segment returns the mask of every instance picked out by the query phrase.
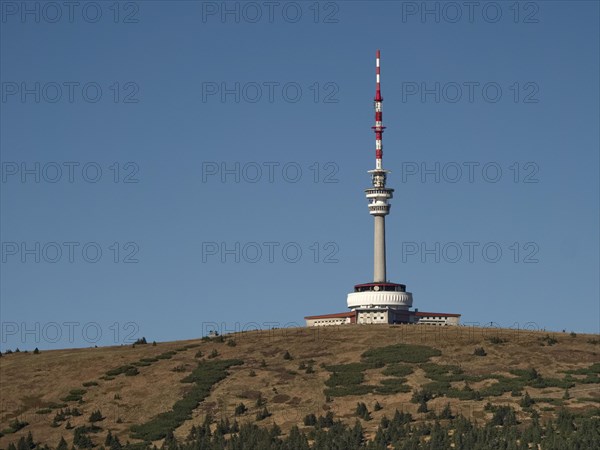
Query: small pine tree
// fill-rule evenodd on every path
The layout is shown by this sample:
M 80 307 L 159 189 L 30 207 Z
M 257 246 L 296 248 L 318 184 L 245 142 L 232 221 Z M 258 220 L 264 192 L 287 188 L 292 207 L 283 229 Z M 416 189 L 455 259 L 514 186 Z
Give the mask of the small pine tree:
M 286 360 L 291 360 L 293 359 L 290 353 L 288 352 L 290 351 L 286 351 L 284 355 L 283 354 L 283 359 Z
M 312 413 L 305 416 L 303 422 L 305 426 L 315 426 L 317 423 L 317 419 L 315 415 L 315 414 Z
M 536 402 L 530 397 L 530 396 L 526 390 L 525 394 L 521 400 L 519 404 L 522 408 L 528 408 Z
M 439 416 L 440 419 L 453 419 L 454 417 L 449 403 L 447 403 L 444 408 L 441 412 Z
M 563 396 L 562 399 L 566 400 L 570 399 L 570 394 L 568 388 L 566 388 Z
M 427 402 L 423 399 L 422 399 L 417 410 L 418 413 L 427 413 L 428 411 Z
M 382 409 L 383 409 L 383 408 L 379 402 L 377 400 L 374 406 L 374 411 L 378 411 Z
M 235 415 L 241 415 L 246 413 L 247 411 L 247 407 L 243 404 L 245 403 L 241 403 L 236 406 L 235 411 L 234 410 Z
M 104 419 L 100 410 L 96 410 L 92 412 L 89 418 L 89 422 L 93 423 L 101 421 Z
M 266 404 L 266 400 L 262 397 L 262 394 L 259 394 L 259 396 L 256 401 L 255 406 L 258 407 L 264 406 Z
M 33 437 L 31 431 L 29 431 L 27 435 L 26 440 L 25 442 L 27 447 L 30 449 L 34 449 L 36 446 L 35 441 L 34 443 Z
M 260 365 L 261 368 L 267 367 L 266 361 L 263 358 Z
M 106 437 L 104 442 L 105 446 L 110 446 L 113 440 L 113 437 L 111 431 L 109 430 Z
M 57 444 L 56 450 L 68 450 L 68 445 L 65 439 L 61 435 L 61 438 L 58 445 Z
M 265 406 L 263 409 L 256 414 L 256 421 L 260 421 L 265 419 L 270 416 L 271 416 L 271 414 Z
M 371 420 L 371 416 L 365 403 L 364 402 L 361 402 L 357 403 L 356 411 L 356 415 L 361 418 L 365 420 Z
M 38 348 L 36 347 L 33 352 L 33 354 L 39 354 L 40 352 Z
M 117 436 L 114 436 L 110 446 L 110 450 L 121 450 L 122 448 L 122 446 Z

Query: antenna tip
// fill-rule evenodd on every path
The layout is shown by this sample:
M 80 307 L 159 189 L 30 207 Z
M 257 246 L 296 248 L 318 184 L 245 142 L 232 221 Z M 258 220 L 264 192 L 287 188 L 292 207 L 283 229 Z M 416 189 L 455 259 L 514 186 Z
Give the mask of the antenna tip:
M 376 52 L 376 57 L 379 58 L 380 58 L 380 52 L 379 48 Z

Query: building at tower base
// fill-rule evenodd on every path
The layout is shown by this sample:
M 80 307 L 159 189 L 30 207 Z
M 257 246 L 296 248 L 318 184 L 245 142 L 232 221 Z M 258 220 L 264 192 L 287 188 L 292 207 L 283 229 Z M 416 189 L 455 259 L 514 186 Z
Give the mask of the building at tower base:
M 459 326 L 461 314 L 449 313 L 421 312 L 417 310 L 412 311 L 400 312 L 392 308 L 372 307 L 374 308 L 362 308 L 347 312 L 310 316 L 304 317 L 307 327 L 334 326 L 358 324 L 411 324 L 441 326 Z

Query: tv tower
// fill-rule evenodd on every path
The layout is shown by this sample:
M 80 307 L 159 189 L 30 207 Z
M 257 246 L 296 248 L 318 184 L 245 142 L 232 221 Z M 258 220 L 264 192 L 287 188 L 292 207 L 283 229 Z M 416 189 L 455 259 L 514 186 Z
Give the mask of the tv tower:
M 382 164 L 383 150 L 382 138 L 385 128 L 382 119 L 382 108 L 383 98 L 381 94 L 380 71 L 380 50 L 376 51 L 376 91 L 374 100 L 375 118 L 375 124 L 372 128 L 375 134 L 375 169 L 368 171 L 371 175 L 372 186 L 365 190 L 370 215 L 374 216 L 374 268 L 373 282 L 356 285 L 353 293 L 348 294 L 347 304 L 349 308 L 357 312 L 357 323 L 401 323 L 410 321 L 409 309 L 412 305 L 412 294 L 406 291 L 406 286 L 402 284 L 391 283 L 387 281 L 386 266 L 385 217 L 389 214 L 391 205 L 387 201 L 393 197 L 394 189 L 386 187 L 387 174 L 391 172 L 384 169 Z

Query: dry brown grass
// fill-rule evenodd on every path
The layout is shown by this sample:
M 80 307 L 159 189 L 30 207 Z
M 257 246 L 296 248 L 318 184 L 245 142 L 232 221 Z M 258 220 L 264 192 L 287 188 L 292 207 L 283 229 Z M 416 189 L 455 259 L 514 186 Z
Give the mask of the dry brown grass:
M 499 330 L 460 327 L 394 326 L 375 325 L 371 326 L 349 326 L 324 329 L 292 329 L 235 334 L 236 346 L 200 340 L 131 346 L 45 351 L 37 355 L 30 353 L 4 355 L 0 360 L 0 430 L 6 428 L 15 416 L 30 423 L 23 430 L 0 438 L 0 449 L 31 431 L 37 440 L 55 447 L 63 435 L 71 445 L 72 430 L 66 430 L 64 421 L 58 429 L 51 427 L 54 411 L 49 414 L 36 414 L 38 410 L 60 401 L 70 390 L 82 388 L 84 382 L 97 381 L 99 385 L 88 387 L 82 405 L 72 401 L 68 406 L 77 406 L 84 415 L 69 420 L 74 427 L 86 423 L 91 412 L 99 408 L 106 418 L 99 424 L 104 429 L 94 439 L 100 445 L 109 429 L 124 442 L 130 440 L 129 427 L 146 421 L 159 413 L 169 409 L 191 386 L 180 382 L 199 361 L 194 356 L 199 349 L 206 355 L 216 348 L 221 359 L 237 358 L 245 360 L 245 365 L 232 367 L 227 378 L 214 387 L 210 395 L 193 413 L 193 417 L 176 430 L 176 437 L 185 437 L 193 424 L 201 423 L 207 412 L 234 420 L 234 407 L 242 401 L 250 410 L 237 421 L 254 421 L 257 410 L 256 399 L 260 392 L 272 416 L 260 423 L 269 425 L 275 422 L 286 432 L 294 424 L 302 426 L 302 419 L 309 413 L 320 415 L 331 409 L 337 417 L 354 422 L 356 403 L 363 400 L 372 412 L 373 420 L 364 424 L 367 431 L 372 434 L 383 414 L 391 415 L 395 409 L 407 411 L 418 417 L 415 404 L 410 403 L 411 393 L 388 395 L 370 394 L 362 396 L 337 397 L 331 402 L 325 402 L 324 383 L 331 374 L 320 365 L 357 362 L 365 350 L 401 342 L 431 346 L 442 350 L 442 355 L 431 360 L 438 363 L 459 365 L 467 374 L 507 374 L 510 369 L 535 367 L 544 377 L 562 378 L 564 370 L 586 367 L 600 359 L 598 346 L 586 342 L 597 336 L 550 333 L 560 341 L 552 346 L 541 346 L 540 340 L 547 332 Z M 438 398 L 429 402 L 429 407 L 440 410 L 448 401 L 454 410 L 475 418 L 487 417 L 482 407 L 488 401 L 512 405 L 519 411 L 519 398 L 508 394 L 477 402 L 461 402 L 456 399 Z M 140 367 L 138 376 L 120 375 L 109 381 L 99 379 L 109 369 L 180 348 L 190 343 L 201 346 L 178 352 L 172 359 L 160 360 L 147 367 Z M 598 406 L 598 384 L 579 384 L 570 390 L 571 398 L 564 403 L 570 408 L 581 409 Z M 563 388 L 527 389 L 532 397 L 562 398 Z M 406 380 L 414 390 L 429 381 L 418 367 Z M 375 384 L 383 377 L 377 368 L 365 371 L 365 382 Z M 307 374 L 298 365 L 312 359 L 315 373 Z M 493 345 L 486 338 L 496 334 L 506 339 L 506 343 Z M 484 357 L 473 356 L 474 347 L 484 347 L 488 355 Z M 373 412 L 373 406 L 378 400 L 384 410 Z M 291 361 L 282 357 L 286 350 L 293 356 Z M 176 366 L 184 366 L 186 371 L 172 371 Z M 475 389 L 480 385 L 472 382 L 471 387 Z M 267 367 L 260 367 L 263 359 Z

